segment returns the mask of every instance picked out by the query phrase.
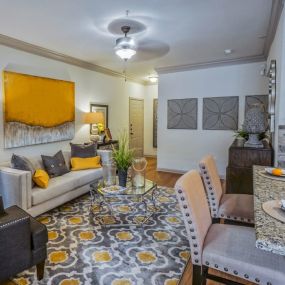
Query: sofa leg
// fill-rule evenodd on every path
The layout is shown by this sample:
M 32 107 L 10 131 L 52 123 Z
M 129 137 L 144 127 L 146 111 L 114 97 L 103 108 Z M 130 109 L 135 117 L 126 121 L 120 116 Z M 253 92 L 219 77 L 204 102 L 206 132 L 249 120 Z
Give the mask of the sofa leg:
M 200 285 L 204 284 L 202 283 L 203 281 L 202 270 L 201 266 L 195 265 L 193 265 L 192 270 L 192 285 Z
M 38 280 L 42 280 L 44 276 L 45 261 L 42 262 L 36 265 L 37 271 L 37 278 Z

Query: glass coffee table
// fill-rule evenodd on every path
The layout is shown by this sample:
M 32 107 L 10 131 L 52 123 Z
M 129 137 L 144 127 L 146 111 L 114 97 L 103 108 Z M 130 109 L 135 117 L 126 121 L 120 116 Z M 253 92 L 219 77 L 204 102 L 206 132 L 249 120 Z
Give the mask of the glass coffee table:
M 153 215 L 157 211 L 156 200 L 158 194 L 157 185 L 155 182 L 145 179 L 145 187 L 134 188 L 129 180 L 127 183 L 126 189 L 121 192 L 111 194 L 104 192 L 104 188 L 102 186 L 102 181 L 97 181 L 90 184 L 90 213 L 96 218 L 100 225 L 107 226 L 143 226 Z M 134 222 L 117 222 L 120 218 L 118 212 L 114 206 L 118 208 L 131 210 L 132 215 Z

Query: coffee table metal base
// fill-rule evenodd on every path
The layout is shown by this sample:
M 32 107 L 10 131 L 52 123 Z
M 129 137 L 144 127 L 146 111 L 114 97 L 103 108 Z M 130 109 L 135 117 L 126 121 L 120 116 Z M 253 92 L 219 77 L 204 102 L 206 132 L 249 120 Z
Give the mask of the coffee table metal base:
M 156 204 L 156 199 L 158 195 L 157 189 L 157 185 L 153 185 L 155 186 L 146 194 L 137 194 L 136 196 L 132 195 L 122 195 L 118 194 L 118 195 L 113 194 L 107 195 L 106 194 L 102 195 L 99 190 L 95 187 L 91 186 L 90 193 L 90 212 L 95 218 L 99 223 L 99 225 L 109 227 L 135 226 L 142 226 L 147 223 L 152 216 L 158 211 Z M 135 203 L 136 208 L 143 204 L 143 213 L 138 215 L 133 215 L 134 219 L 142 216 L 141 222 L 136 223 L 105 223 L 103 218 L 109 217 L 113 217 L 115 221 L 118 220 L 114 212 L 112 199 L 120 199 L 125 201 L 128 199 L 132 198 L 132 203 Z M 109 214 L 103 213 L 104 209 L 104 205 L 108 210 Z M 94 209 L 96 206 L 98 207 L 95 213 Z M 150 210 L 150 206 L 152 206 L 154 210 Z M 146 196 L 150 196 L 149 201 Z M 129 200 L 127 204 L 130 204 Z M 151 205 L 148 205 L 150 201 Z

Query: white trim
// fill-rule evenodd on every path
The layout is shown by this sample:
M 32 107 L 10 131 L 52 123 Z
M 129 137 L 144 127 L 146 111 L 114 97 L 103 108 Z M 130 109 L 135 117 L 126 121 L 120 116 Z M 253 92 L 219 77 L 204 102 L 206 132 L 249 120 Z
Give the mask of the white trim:
M 260 55 L 256 56 L 246 57 L 234 59 L 221 60 L 208 62 L 205 62 L 190 64 L 175 66 L 163 67 L 157 68 L 155 69 L 158 74 L 165 74 L 179 72 L 188 71 L 190 70 L 203 69 L 222 66 L 230 65 L 243 64 L 257 62 L 261 62 L 266 61 L 266 59 L 264 55 Z
M 121 78 L 125 78 L 125 74 L 91 63 L 86 61 L 60 53 L 35 45 L 13 38 L 2 34 L 0 34 L 0 44 L 6 46 L 19 50 L 40 56 L 59 61 L 76 66 L 86 69 L 102 73 L 108 75 Z M 147 85 L 149 81 L 138 79 L 131 75 L 127 75 L 126 79 L 143 85 Z

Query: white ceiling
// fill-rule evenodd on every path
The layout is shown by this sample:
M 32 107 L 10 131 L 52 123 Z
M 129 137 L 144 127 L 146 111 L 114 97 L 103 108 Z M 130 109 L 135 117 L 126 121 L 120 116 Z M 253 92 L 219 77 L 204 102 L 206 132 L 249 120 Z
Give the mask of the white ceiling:
M 143 0 L 80 0 L 0 0 L 0 33 L 39 46 L 111 69 L 119 72 L 123 71 L 123 63 L 114 53 L 113 48 L 118 35 L 110 32 L 109 24 L 116 19 L 125 17 L 125 10 L 130 10 L 129 18 L 138 21 L 146 27 L 144 31 L 132 35 L 139 43 L 141 49 L 128 63 L 127 72 L 135 75 L 140 78 L 145 78 L 150 74 L 154 72 L 154 68 L 175 66 L 208 62 L 213 61 L 254 56 L 262 54 L 269 24 L 272 0 Z M 223 51 L 228 48 L 233 49 L 233 54 L 226 56 Z

